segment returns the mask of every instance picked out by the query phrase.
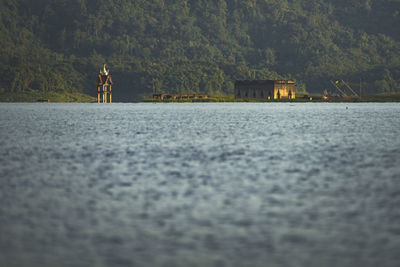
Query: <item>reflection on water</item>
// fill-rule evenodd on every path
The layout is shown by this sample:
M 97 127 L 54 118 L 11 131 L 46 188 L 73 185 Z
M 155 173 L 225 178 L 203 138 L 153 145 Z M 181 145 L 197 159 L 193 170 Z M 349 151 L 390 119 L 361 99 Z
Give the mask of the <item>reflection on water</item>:
M 230 104 L 0 104 L 0 266 L 243 266 L 400 266 L 400 129 L 400 104 Z

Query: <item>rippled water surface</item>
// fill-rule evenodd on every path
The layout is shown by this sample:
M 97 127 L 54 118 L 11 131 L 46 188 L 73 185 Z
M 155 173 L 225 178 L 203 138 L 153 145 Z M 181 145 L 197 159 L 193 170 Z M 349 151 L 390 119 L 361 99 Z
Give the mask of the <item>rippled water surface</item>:
M 163 267 L 286 266 L 291 267 L 358 266 L 400 267 L 400 104 L 285 104 L 107 104 L 4 104 L 0 106 L 0 266 L 158 266 Z

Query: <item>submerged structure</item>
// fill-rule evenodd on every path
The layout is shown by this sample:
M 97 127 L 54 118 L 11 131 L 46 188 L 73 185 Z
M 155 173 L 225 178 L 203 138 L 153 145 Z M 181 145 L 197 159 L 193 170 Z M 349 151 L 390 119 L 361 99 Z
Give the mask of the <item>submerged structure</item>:
M 210 95 L 206 94 L 153 94 L 153 100 L 171 100 L 190 99 L 208 99 Z
M 243 98 L 266 99 L 295 99 L 295 81 L 291 80 L 237 80 L 235 83 L 235 98 Z
M 106 65 L 104 64 L 103 68 L 98 75 L 97 86 L 98 98 L 97 96 L 98 103 L 107 103 L 111 103 L 112 101 L 112 87 L 113 83 L 112 78 L 110 74 L 110 71 L 106 69 Z

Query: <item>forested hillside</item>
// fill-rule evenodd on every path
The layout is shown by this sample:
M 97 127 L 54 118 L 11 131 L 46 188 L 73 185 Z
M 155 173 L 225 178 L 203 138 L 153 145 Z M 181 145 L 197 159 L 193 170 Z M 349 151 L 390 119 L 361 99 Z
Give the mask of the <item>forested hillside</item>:
M 80 92 L 95 95 L 97 74 L 103 63 L 107 63 L 115 80 L 114 97 L 116 101 L 129 101 L 137 99 L 144 94 L 150 95 L 153 89 L 162 92 L 202 92 L 214 95 L 232 93 L 235 79 L 263 79 L 290 78 L 298 81 L 298 91 L 318 92 L 331 87 L 328 80 L 345 79 L 357 88 L 362 78 L 364 90 L 369 93 L 400 92 L 400 0 L 34 0 L 0 0 L 0 94 L 7 92 L 28 92 L 33 90 L 45 92 Z

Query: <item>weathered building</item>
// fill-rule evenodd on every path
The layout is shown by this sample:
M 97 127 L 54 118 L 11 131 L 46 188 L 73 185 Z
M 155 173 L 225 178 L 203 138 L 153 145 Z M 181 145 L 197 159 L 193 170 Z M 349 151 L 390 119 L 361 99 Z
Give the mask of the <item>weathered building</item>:
M 239 80 L 235 82 L 235 98 L 244 98 L 267 99 L 295 99 L 295 82 L 291 80 Z
M 98 103 L 107 103 L 111 103 L 112 101 L 112 87 L 113 83 L 112 78 L 110 74 L 110 71 L 106 69 L 106 65 L 104 63 L 103 70 L 100 70 L 97 81 L 97 89 L 98 95 L 97 99 Z M 101 98 L 102 95 L 102 100 Z

